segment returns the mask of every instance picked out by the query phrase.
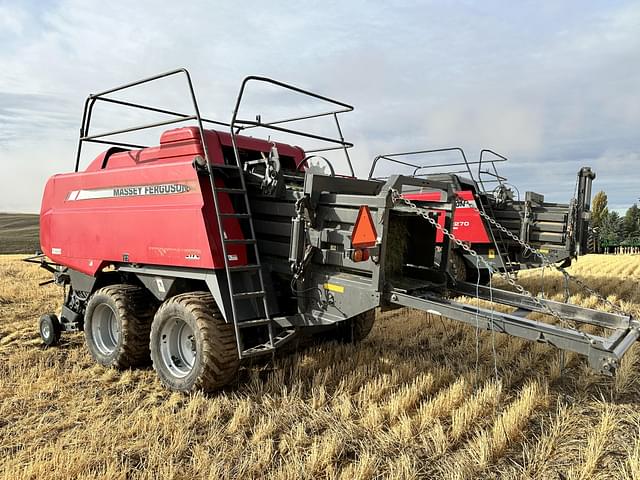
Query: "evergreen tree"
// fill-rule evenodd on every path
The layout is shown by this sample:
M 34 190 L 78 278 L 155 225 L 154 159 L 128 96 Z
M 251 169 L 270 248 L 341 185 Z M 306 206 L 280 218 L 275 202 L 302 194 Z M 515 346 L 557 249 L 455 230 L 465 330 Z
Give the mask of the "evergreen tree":
M 623 228 L 623 222 L 619 214 L 615 210 L 607 213 L 602 219 L 599 234 L 600 241 L 602 245 L 617 245 L 624 239 Z
M 623 229 L 625 240 L 631 241 L 639 237 L 640 237 L 640 210 L 635 202 L 627 211 L 623 220 Z

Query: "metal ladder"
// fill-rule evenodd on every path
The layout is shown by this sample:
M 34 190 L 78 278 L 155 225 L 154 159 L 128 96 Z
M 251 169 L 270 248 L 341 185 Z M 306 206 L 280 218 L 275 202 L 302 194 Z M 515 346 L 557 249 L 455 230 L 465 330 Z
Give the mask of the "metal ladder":
M 208 162 L 208 166 L 216 217 L 221 240 L 222 250 L 229 289 L 233 321 L 236 337 L 239 358 L 241 359 L 270 353 L 296 333 L 294 329 L 285 329 L 276 334 L 274 330 L 274 322 L 270 314 L 266 294 L 262 269 L 246 185 L 242 168 L 239 164 L 238 158 L 234 155 L 235 165 L 229 164 L 217 164 Z M 248 254 L 248 264 L 239 266 L 229 266 L 229 245 L 246 245 L 248 249 L 253 247 L 253 260 Z M 268 330 L 268 341 L 246 348 L 242 333 L 249 329 L 265 326 Z M 244 208 L 244 212 L 221 212 L 219 193 L 242 197 Z M 223 223 L 227 218 L 234 218 L 247 222 L 248 229 L 241 229 L 245 234 L 245 238 L 227 238 Z M 258 318 L 240 321 L 237 316 L 240 309 L 239 303 L 249 301 L 261 301 L 262 313 L 260 313 L 260 306 L 256 308 Z M 215 181 L 216 177 L 214 173 L 217 170 L 232 174 L 239 183 L 238 187 L 218 187 Z M 242 280 L 244 284 L 258 285 L 256 290 L 246 291 L 239 284 Z M 238 278 L 235 274 L 249 275 L 250 281 L 246 281 L 247 277 Z

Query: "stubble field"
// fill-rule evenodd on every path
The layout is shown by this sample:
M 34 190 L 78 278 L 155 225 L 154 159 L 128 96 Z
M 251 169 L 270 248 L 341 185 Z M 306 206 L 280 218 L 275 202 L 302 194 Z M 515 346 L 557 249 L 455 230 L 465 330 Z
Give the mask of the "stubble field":
M 40 249 L 39 232 L 39 214 L 24 214 L 6 213 L 0 212 L 0 254 L 23 253 L 33 253 Z
M 36 320 L 40 313 L 59 310 L 63 292 L 55 286 L 37 287 L 48 276 L 44 271 L 20 261 L 21 256 L 0 256 L 0 479 L 91 478 L 115 479 L 270 478 L 344 478 L 349 480 L 375 478 L 532 478 L 569 479 L 640 478 L 640 357 L 637 345 L 628 353 L 615 380 L 592 373 L 580 357 L 560 354 L 550 347 L 486 332 L 411 310 L 380 313 L 371 335 L 360 345 L 322 344 L 267 363 L 245 367 L 232 387 L 213 396 L 173 394 L 162 389 L 152 370 L 115 371 L 95 365 L 84 347 L 82 334 L 66 335 L 58 348 L 44 349 L 36 332 Z M 570 270 L 613 300 L 624 300 L 624 308 L 640 313 L 640 256 L 591 256 L 583 257 Z M 544 272 L 544 290 L 549 297 L 561 298 L 560 275 Z M 520 274 L 522 285 L 539 292 L 543 281 L 539 270 Z M 570 301 L 594 308 L 595 298 L 576 293 Z

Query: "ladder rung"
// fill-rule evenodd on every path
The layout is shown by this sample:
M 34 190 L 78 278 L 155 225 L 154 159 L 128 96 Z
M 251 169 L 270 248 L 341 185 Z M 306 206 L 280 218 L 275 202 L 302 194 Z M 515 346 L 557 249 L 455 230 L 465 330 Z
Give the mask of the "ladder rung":
M 224 187 L 226 188 L 216 188 L 216 192 L 222 193 L 233 194 L 245 194 L 246 190 L 239 188 L 228 188 Z
M 268 325 L 272 321 L 269 319 L 257 319 L 255 320 L 251 320 L 238 322 L 238 327 L 241 328 L 247 328 L 251 327 L 264 325 Z
M 282 332 L 277 336 L 273 340 L 273 347 L 269 342 L 252 347 L 247 349 L 243 351 L 241 357 L 244 358 L 255 356 L 263 355 L 271 352 L 294 337 L 296 330 L 294 329 L 289 329 Z M 242 325 L 242 322 L 237 325 Z
M 229 169 L 240 170 L 240 169 L 237 165 L 227 164 L 214 163 L 210 163 L 211 168 L 224 169 Z
M 233 294 L 233 298 L 241 300 L 248 299 L 263 297 L 264 297 L 265 293 L 264 291 L 260 290 L 261 291 L 243 292 L 239 293 L 235 293 Z
M 243 351 L 241 357 L 244 358 L 257 356 L 266 354 L 271 352 L 276 349 L 268 344 L 262 344 L 248 349 Z
M 252 271 L 256 271 L 260 269 L 260 265 L 241 265 L 239 266 L 234 266 L 228 267 L 228 270 L 234 272 Z
M 228 244 L 255 244 L 257 240 L 253 239 L 225 239 L 224 242 Z
M 241 218 L 250 218 L 251 216 L 250 214 L 246 213 L 220 213 L 219 216 L 222 217 Z
M 273 340 L 276 345 L 292 336 L 295 332 L 296 331 L 293 327 L 288 329 L 282 330 L 278 335 L 274 336 Z

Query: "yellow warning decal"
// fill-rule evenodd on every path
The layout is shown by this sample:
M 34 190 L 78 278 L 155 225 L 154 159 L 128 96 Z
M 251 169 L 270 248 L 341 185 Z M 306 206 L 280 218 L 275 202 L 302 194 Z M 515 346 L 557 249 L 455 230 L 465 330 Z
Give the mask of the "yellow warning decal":
M 325 289 L 331 291 L 339 293 L 344 293 L 344 286 L 335 284 L 327 283 L 325 283 L 324 286 Z
M 495 250 L 493 249 L 489 249 L 488 252 L 488 258 L 492 259 L 495 258 Z
M 541 249 L 543 248 L 539 249 L 540 252 L 545 254 L 549 253 L 549 249 Z

